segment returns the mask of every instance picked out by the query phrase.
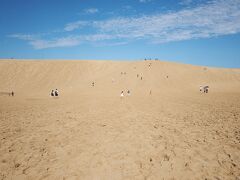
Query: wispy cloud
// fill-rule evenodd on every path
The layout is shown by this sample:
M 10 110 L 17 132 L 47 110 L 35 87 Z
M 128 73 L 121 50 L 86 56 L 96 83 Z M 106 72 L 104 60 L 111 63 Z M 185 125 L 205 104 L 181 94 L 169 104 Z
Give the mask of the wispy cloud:
M 12 34 L 7 36 L 11 38 L 16 38 L 22 40 L 31 41 L 37 38 L 38 37 L 40 37 L 38 35 L 26 34 Z
M 140 3 L 146 3 L 151 1 L 153 0 L 139 0 Z
M 94 14 L 99 12 L 100 11 L 96 8 L 88 8 L 90 9 L 86 9 L 85 8 L 84 13 L 89 14 Z
M 65 38 L 60 38 L 52 40 L 43 40 L 39 39 L 30 41 L 29 43 L 36 49 L 43 49 L 57 47 L 64 47 L 75 46 L 80 44 L 80 41 L 74 37 L 63 37 Z
M 78 29 L 87 25 L 89 23 L 85 21 L 77 21 L 75 22 L 74 22 L 66 24 L 65 28 L 63 29 L 66 31 L 72 31 L 76 29 Z
M 159 14 L 139 17 L 137 18 L 117 18 L 109 20 L 103 21 L 98 21 L 93 23 L 93 26 L 101 32 L 112 34 L 116 37 L 126 38 L 130 38 L 139 39 L 139 38 L 161 43 L 167 42 L 210 37 L 223 35 L 237 33 L 240 31 L 240 0 L 215 0 L 208 4 L 204 5 L 191 9 L 181 10 L 181 11 L 164 14 Z
M 30 45 L 31 45 L 36 49 L 42 49 L 58 47 L 67 47 L 76 46 L 80 44 L 88 42 L 89 43 L 93 43 L 98 41 L 109 40 L 113 39 L 114 38 L 110 35 L 106 34 L 95 34 L 91 35 L 80 35 L 68 36 L 59 38 L 49 39 L 51 40 L 44 39 L 38 38 L 40 39 L 34 39 L 28 40 Z
M 181 0 L 179 4 L 182 5 L 188 5 L 192 3 L 194 1 L 192 0 Z
M 240 32 L 240 0 L 214 0 L 212 1 L 190 9 L 189 8 L 174 12 L 159 14 L 148 15 L 137 17 L 121 17 L 104 20 L 94 21 L 79 21 L 67 24 L 64 29 L 66 31 L 76 30 L 75 35 L 64 37 L 60 37 L 50 40 L 44 40 L 44 38 L 35 39 L 27 35 L 11 36 L 15 38 L 28 41 L 34 48 L 39 49 L 55 47 L 74 46 L 83 43 L 100 42 L 104 44 L 108 43 L 113 44 L 120 41 L 122 43 L 142 39 L 152 43 L 165 43 L 169 42 L 212 37 L 238 33 Z M 77 29 L 85 27 L 88 31 L 84 34 L 76 35 Z

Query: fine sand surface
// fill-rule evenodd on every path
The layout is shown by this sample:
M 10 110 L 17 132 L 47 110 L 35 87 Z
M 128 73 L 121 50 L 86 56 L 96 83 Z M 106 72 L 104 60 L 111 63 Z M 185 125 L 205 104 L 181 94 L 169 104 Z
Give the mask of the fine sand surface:
M 212 68 L 188 65 L 159 61 L 138 61 L 134 62 L 102 61 L 70 61 L 0 60 L 0 179 L 27 179 L 32 180 L 45 179 L 56 180 L 67 179 L 119 180 L 150 179 L 154 180 L 183 179 L 240 180 L 240 69 L 228 69 Z M 209 94 L 204 94 L 199 92 L 199 85 L 210 85 Z M 60 92 L 60 97 L 49 97 L 50 91 L 57 88 Z M 14 90 L 15 96 L 11 97 L 8 93 Z M 119 98 L 122 90 L 125 94 L 124 98 Z M 131 96 L 126 96 L 127 89 L 131 92 Z

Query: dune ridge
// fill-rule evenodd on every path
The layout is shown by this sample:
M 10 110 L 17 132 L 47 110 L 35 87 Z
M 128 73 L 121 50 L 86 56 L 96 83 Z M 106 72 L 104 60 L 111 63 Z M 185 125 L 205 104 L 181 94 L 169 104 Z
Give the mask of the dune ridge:
M 240 77 L 240 69 L 234 69 L 212 68 L 174 63 L 153 60 L 151 61 L 135 61 L 131 62 L 105 61 L 77 61 L 64 60 L 60 61 L 54 60 L 50 61 L 32 60 L 0 60 L 0 71 L 1 83 L 0 87 L 2 91 L 13 90 L 23 93 L 26 89 L 33 90 L 40 92 L 44 92 L 48 91 L 52 88 L 57 87 L 67 91 L 78 91 L 78 89 L 88 90 L 87 89 L 93 80 L 99 88 L 98 90 L 105 90 L 105 86 L 112 86 L 112 81 L 116 81 L 115 86 L 109 87 L 109 92 L 116 87 L 120 89 L 123 88 L 129 88 L 138 90 L 140 87 L 145 89 L 150 88 L 156 89 L 156 91 L 163 89 L 171 90 L 171 88 L 178 87 L 179 90 L 187 88 L 193 90 L 193 88 L 197 89 L 199 85 L 206 84 L 210 85 L 213 84 L 212 88 L 218 88 L 218 91 L 223 86 L 227 89 L 226 85 L 231 86 L 239 85 Z M 143 81 L 137 81 L 142 77 Z M 139 78 L 137 78 L 137 74 L 139 74 Z M 126 74 L 121 75 L 121 72 Z

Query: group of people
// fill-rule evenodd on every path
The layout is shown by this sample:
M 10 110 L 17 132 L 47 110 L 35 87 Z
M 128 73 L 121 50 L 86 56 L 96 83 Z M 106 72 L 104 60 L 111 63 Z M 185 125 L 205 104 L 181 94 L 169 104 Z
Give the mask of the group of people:
M 14 92 L 13 91 L 9 93 L 9 96 L 14 96 Z
M 51 96 L 59 96 L 59 92 L 58 89 L 53 90 L 51 92 Z
M 121 98 L 124 97 L 124 91 L 121 91 L 121 96 L 120 94 Z M 127 93 L 128 96 L 130 96 L 130 90 L 128 90 Z
M 200 86 L 200 92 L 207 93 L 208 93 L 209 86 Z
M 141 75 L 140 79 L 142 80 L 143 78 Z M 137 79 L 139 76 L 139 74 L 137 74 Z

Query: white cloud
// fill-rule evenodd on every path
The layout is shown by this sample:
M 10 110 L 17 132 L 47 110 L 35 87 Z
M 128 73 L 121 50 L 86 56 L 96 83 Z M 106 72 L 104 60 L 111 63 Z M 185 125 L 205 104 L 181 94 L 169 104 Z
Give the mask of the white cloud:
M 67 24 L 64 29 L 66 31 L 72 31 L 79 28 L 87 28 L 85 34 L 68 36 L 66 37 L 59 37 L 51 40 L 37 39 L 27 35 L 12 35 L 12 37 L 28 41 L 34 48 L 39 49 L 54 47 L 75 46 L 84 43 L 100 42 L 104 44 L 118 44 L 119 40 L 122 43 L 142 39 L 154 43 L 162 43 L 194 39 L 215 37 L 218 36 L 239 33 L 240 31 L 240 0 L 214 0 L 206 4 L 199 5 L 198 7 L 185 9 L 179 11 L 162 14 L 147 15 L 138 17 L 120 17 L 106 20 L 92 21 L 79 21 Z
M 94 14 L 99 12 L 100 11 L 96 8 L 88 8 L 90 9 L 86 9 L 83 11 L 87 14 Z
M 64 30 L 67 31 L 72 31 L 79 28 L 80 28 L 85 26 L 89 23 L 85 21 L 78 21 L 76 22 L 69 23 L 65 26 Z
M 49 40 L 38 38 L 40 39 L 33 39 L 29 40 L 29 44 L 33 46 L 36 49 L 42 49 L 58 47 L 67 47 L 76 46 L 82 43 L 89 42 L 95 42 L 99 41 L 110 40 L 114 38 L 110 35 L 104 34 L 94 34 L 92 35 L 81 35 L 69 36 L 61 38 L 57 38 Z
M 151 1 L 153 0 L 139 0 L 140 3 L 146 3 Z
M 194 1 L 192 0 L 181 0 L 179 4 L 182 5 L 188 5 L 192 3 Z
M 10 34 L 12 35 L 8 35 L 8 37 L 15 38 L 22 40 L 25 40 L 30 41 L 36 39 L 37 36 L 36 35 L 28 34 Z
M 66 37 L 64 38 L 60 38 L 53 40 L 40 40 L 42 39 L 37 40 L 33 40 L 29 42 L 35 49 L 43 49 L 57 47 L 66 47 L 79 45 L 80 43 L 79 39 L 77 39 L 74 37 Z
M 165 14 L 159 14 L 139 17 L 137 18 L 117 18 L 109 20 L 93 22 L 93 26 L 101 32 L 111 34 L 119 38 L 125 38 L 144 39 L 159 43 L 192 39 L 203 38 L 224 35 L 236 33 L 240 32 L 240 0 L 215 0 L 208 4 L 202 5 L 192 9 L 187 9 L 176 12 L 173 12 Z

